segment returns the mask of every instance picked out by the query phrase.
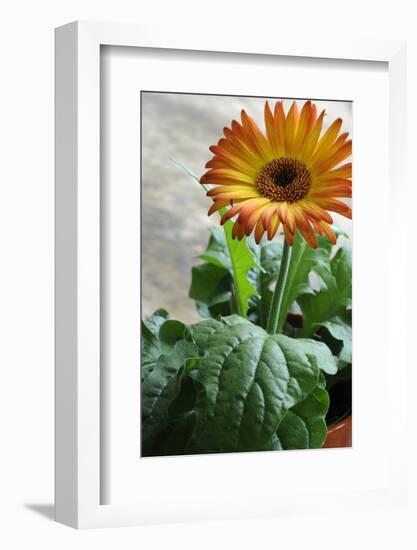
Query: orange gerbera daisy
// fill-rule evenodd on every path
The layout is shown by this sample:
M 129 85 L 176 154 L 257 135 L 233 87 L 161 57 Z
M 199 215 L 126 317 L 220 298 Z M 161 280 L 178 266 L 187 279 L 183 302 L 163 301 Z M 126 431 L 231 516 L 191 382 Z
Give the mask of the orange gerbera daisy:
M 215 155 L 206 165 L 207 171 L 201 178 L 200 182 L 216 185 L 206 193 L 215 201 L 209 210 L 209 215 L 227 206 L 232 206 L 222 215 L 221 224 L 236 216 L 232 237 L 240 239 L 254 231 L 257 244 L 266 232 L 268 239 L 273 239 L 281 223 L 288 244 L 292 244 L 297 228 L 310 246 L 317 248 L 316 232 L 320 235 L 326 235 L 333 244 L 337 241 L 330 224 L 334 223 L 329 211 L 336 212 L 351 218 L 351 208 L 337 198 L 351 197 L 352 185 L 352 163 L 339 164 L 351 156 L 352 144 L 347 132 L 339 134 L 343 119 L 337 118 L 322 135 L 322 129 L 325 110 L 317 117 L 317 107 L 310 101 L 305 102 L 300 113 L 295 100 L 286 115 L 282 101 L 277 101 L 273 114 L 267 101 L 264 110 L 266 136 L 262 133 L 256 124 L 243 110 L 241 114 L 242 123 L 233 120 L 230 128 L 224 128 L 224 137 L 215 145 L 209 148 Z

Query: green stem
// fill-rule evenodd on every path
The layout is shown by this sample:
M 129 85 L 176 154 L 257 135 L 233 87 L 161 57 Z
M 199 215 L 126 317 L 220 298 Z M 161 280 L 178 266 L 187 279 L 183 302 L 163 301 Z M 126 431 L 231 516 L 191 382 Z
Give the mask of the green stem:
M 277 333 L 278 323 L 281 312 L 282 305 L 287 279 L 291 256 L 292 249 L 284 238 L 284 243 L 283 250 L 279 272 L 270 308 L 267 326 L 268 333 L 273 334 Z

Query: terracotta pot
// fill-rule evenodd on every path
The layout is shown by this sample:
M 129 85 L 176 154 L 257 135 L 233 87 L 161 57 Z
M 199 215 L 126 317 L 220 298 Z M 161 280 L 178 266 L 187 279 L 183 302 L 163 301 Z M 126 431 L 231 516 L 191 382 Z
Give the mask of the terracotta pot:
M 330 426 L 329 425 L 327 437 L 321 448 L 335 448 L 352 447 L 352 416 L 349 416 L 344 419 Z

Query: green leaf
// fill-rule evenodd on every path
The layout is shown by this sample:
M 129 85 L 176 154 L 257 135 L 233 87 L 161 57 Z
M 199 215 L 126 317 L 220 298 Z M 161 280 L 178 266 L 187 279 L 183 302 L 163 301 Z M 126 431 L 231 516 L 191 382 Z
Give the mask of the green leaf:
M 310 360 L 314 362 L 320 370 L 327 374 L 333 375 L 337 373 L 337 367 L 335 359 L 326 345 L 315 340 L 298 338 L 296 339 L 285 336 L 297 348 L 300 343 L 300 348 L 309 356 Z
M 146 373 L 153 369 L 158 359 L 162 352 L 161 343 L 159 339 L 159 330 L 162 324 L 167 320 L 169 316 L 168 312 L 162 309 L 159 309 L 141 323 L 141 347 L 142 369 L 142 375 L 146 375 Z
M 233 222 L 229 221 L 223 226 L 224 232 L 213 227 L 207 250 L 200 258 L 206 260 L 211 265 L 217 268 L 222 268 L 227 270 L 233 278 L 237 310 L 243 317 L 247 316 L 249 300 L 252 296 L 257 296 L 257 291 L 248 278 L 250 270 L 258 268 L 254 255 L 245 238 L 240 241 L 232 238 Z
M 192 361 L 199 360 L 199 354 L 198 349 L 193 343 L 182 340 L 176 343 L 170 353 L 160 355 L 152 371 L 147 374 L 142 381 L 141 393 L 142 399 L 142 440 L 144 441 L 156 435 L 161 430 L 168 418 L 168 410 L 171 405 L 179 394 L 182 380 L 184 372 L 187 368 L 188 362 Z
M 236 309 L 239 313 L 246 318 L 250 299 L 258 294 L 250 279 L 250 272 L 258 267 L 254 255 L 245 238 L 241 241 L 232 239 L 231 234 L 234 222 L 227 222 L 222 230 L 215 227 L 211 229 L 211 234 L 206 252 L 198 257 L 207 263 L 192 267 L 192 281 L 189 293 L 190 297 L 195 300 L 199 314 L 206 317 L 231 314 L 231 300 L 234 304 Z
M 194 406 L 196 397 L 196 393 L 193 379 L 187 375 L 185 370 L 181 380 L 181 386 L 177 396 L 171 403 L 168 408 L 168 416 L 156 430 L 152 431 L 151 436 L 142 440 L 142 456 L 160 456 L 179 455 L 183 454 L 192 433 L 195 422 L 195 417 Z
M 330 336 L 335 342 L 339 344 L 339 350 L 335 354 L 338 356 L 340 365 L 346 366 L 352 362 L 352 331 L 350 310 L 320 324 L 320 326 L 327 331 Z M 329 338 L 327 334 L 323 331 L 323 341 L 331 347 L 328 342 Z
M 318 383 L 318 388 L 322 389 L 326 389 L 326 378 L 322 370 L 320 372 Z
M 234 315 L 224 319 L 203 321 L 193 327 L 192 334 L 201 356 L 198 381 L 201 386 L 196 405 L 196 423 L 189 449 L 192 452 L 226 452 L 270 449 L 272 439 L 287 411 L 305 399 L 317 385 L 319 378 L 319 368 L 331 372 L 335 371 L 334 358 L 325 344 L 311 340 L 292 339 L 282 335 L 268 335 L 265 330 L 238 316 Z
M 301 402 L 288 411 L 278 428 L 275 442 L 275 448 L 288 449 L 297 449 L 320 448 L 324 442 L 327 432 L 325 417 L 329 408 L 329 396 L 326 390 L 319 387 L 317 387 Z
M 286 317 L 291 305 L 296 301 L 299 296 L 314 294 L 309 279 L 309 275 L 312 269 L 320 265 L 325 266 L 328 261 L 330 250 L 327 240 L 319 239 L 319 246 L 316 250 L 309 246 L 297 230 L 293 244 L 292 251 L 288 273 L 286 286 L 284 294 L 280 317 L 278 321 L 278 332 L 282 331 Z
M 328 425 L 332 424 L 342 419 L 351 414 L 352 410 L 352 366 L 349 364 L 342 368 L 339 367 L 338 374 L 331 376 L 326 376 L 326 386 L 330 396 L 330 407 L 326 417 L 326 421 Z
M 165 310 L 160 309 L 155 312 L 149 317 L 142 321 L 141 344 L 142 372 L 142 376 L 146 376 L 155 366 L 160 356 L 165 353 L 168 353 L 175 343 L 183 338 L 186 328 L 184 324 L 178 321 L 168 319 L 169 315 Z
M 304 317 L 302 330 L 300 331 L 300 335 L 305 336 L 311 336 L 316 328 L 320 325 L 341 314 L 345 313 L 346 309 L 351 307 L 352 283 L 352 272 L 351 247 L 345 244 L 341 247 L 330 261 L 330 266 L 316 265 L 315 269 L 321 280 L 320 290 L 313 294 L 300 296 L 298 302 L 303 312 Z
M 186 326 L 179 321 L 175 320 L 166 320 L 161 326 L 159 330 L 159 338 L 161 342 L 167 346 L 174 346 L 178 341 L 183 339 Z
M 277 241 L 262 241 L 259 246 L 260 269 L 260 276 L 262 284 L 262 287 L 268 287 L 276 280 L 282 255 L 282 243 Z
M 242 316 L 246 318 L 249 304 L 249 299 L 253 296 L 257 296 L 257 291 L 248 278 L 250 270 L 258 267 L 255 261 L 254 255 L 247 243 L 246 236 L 242 240 L 232 239 L 233 222 L 227 221 L 224 225 L 224 229 L 230 257 L 237 305 L 237 312 Z
M 228 250 L 225 233 L 223 230 L 217 227 L 211 227 L 209 241 L 207 247 L 206 252 L 199 256 L 199 258 L 218 267 L 223 268 L 232 274 L 232 265 Z
M 198 257 L 208 263 L 193 269 L 192 278 L 192 288 L 189 295 L 197 302 L 197 309 L 202 317 L 211 317 L 226 316 L 232 313 L 230 305 L 233 294 L 233 270 L 225 234 L 223 230 L 213 226 L 206 252 Z M 264 241 L 260 245 L 256 245 L 253 239 L 247 239 L 246 244 L 253 256 L 248 267 L 247 279 L 251 287 L 249 287 L 247 317 L 256 324 L 266 327 L 272 293 L 269 288 L 277 277 L 282 250 L 282 244 L 276 241 Z
M 143 325 L 153 334 L 157 336 L 159 332 L 160 327 L 165 321 L 169 319 L 169 314 L 166 310 L 162 309 L 158 309 L 152 314 L 143 321 Z
M 228 313 L 230 310 L 230 299 L 232 294 L 229 274 L 227 269 L 208 263 L 192 267 L 192 280 L 189 295 L 196 303 L 197 310 L 202 317 L 207 317 L 216 316 L 220 312 L 224 312 Z

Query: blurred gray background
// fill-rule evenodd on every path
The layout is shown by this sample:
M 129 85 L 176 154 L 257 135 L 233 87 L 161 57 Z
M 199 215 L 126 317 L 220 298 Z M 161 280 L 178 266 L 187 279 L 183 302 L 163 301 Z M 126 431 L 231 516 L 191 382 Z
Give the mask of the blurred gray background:
M 143 316 L 147 316 L 160 307 L 167 309 L 172 317 L 187 323 L 199 320 L 193 301 L 188 298 L 188 291 L 191 279 L 191 266 L 198 262 L 196 256 L 204 251 L 209 236 L 208 229 L 211 223 L 218 224 L 219 217 L 215 213 L 208 219 L 207 212 L 211 202 L 200 185 L 172 161 L 174 160 L 185 166 L 199 177 L 205 172 L 204 165 L 212 156 L 208 146 L 215 144 L 222 135 L 224 126 L 230 126 L 232 119 L 240 120 L 240 111 L 244 108 L 264 132 L 263 113 L 265 98 L 236 97 L 146 92 L 142 92 L 142 304 Z M 349 102 L 315 101 L 319 111 L 326 108 L 325 129 L 337 117 L 344 119 L 343 131 L 352 131 L 352 108 Z M 335 214 L 335 223 L 351 233 L 351 221 Z M 286 111 L 293 100 L 285 100 Z M 278 98 L 269 99 L 271 107 Z

